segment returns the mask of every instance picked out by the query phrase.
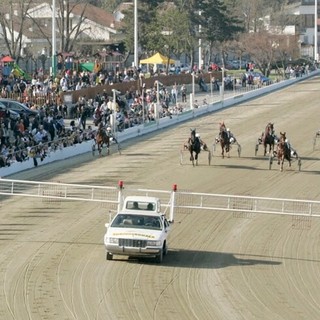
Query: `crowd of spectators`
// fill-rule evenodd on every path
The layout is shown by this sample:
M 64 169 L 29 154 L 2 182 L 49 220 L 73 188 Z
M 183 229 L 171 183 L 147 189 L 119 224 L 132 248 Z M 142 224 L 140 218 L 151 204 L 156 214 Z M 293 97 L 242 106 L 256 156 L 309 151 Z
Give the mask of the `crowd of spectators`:
M 182 113 L 187 104 L 188 93 L 186 84 L 174 85 L 169 88 L 154 83 L 154 87 L 146 88 L 144 85 L 140 91 L 129 91 L 116 96 L 116 102 L 103 89 L 91 100 L 82 95 L 74 106 L 68 107 L 61 101 L 59 93 L 66 91 L 79 90 L 85 87 L 99 86 L 116 82 L 134 81 L 140 78 L 141 70 L 132 68 L 121 70 L 117 66 L 114 71 L 106 72 L 95 72 L 83 71 L 79 72 L 67 69 L 62 72 L 54 79 L 49 76 L 44 76 L 41 70 L 33 75 L 31 81 L 27 81 L 21 77 L 0 75 L 0 90 L 2 98 L 15 98 L 28 107 L 38 111 L 38 116 L 30 118 L 23 116 L 18 120 L 13 120 L 7 113 L 0 121 L 0 167 L 10 166 L 13 162 L 22 162 L 32 157 L 35 166 L 52 152 L 62 148 L 80 143 L 95 138 L 95 127 L 102 123 L 106 127 L 110 126 L 116 131 L 122 131 L 141 124 L 156 121 L 156 117 L 170 117 L 174 114 Z M 201 91 L 208 91 L 204 83 L 198 82 Z M 87 125 L 88 119 L 93 121 L 92 125 Z M 199 70 L 198 78 L 201 79 L 201 74 Z M 196 100 L 194 107 L 198 106 Z
M 158 93 L 156 84 L 151 88 L 143 88 L 143 90 L 134 92 L 129 90 L 123 94 L 116 96 L 116 102 L 103 90 L 92 99 L 88 99 L 84 96 L 80 97 L 76 104 L 71 107 L 66 106 L 59 97 L 59 92 L 68 90 L 77 90 L 87 86 L 97 86 L 97 76 L 100 80 L 99 84 L 103 83 L 102 78 L 99 74 L 84 72 L 77 73 L 66 70 L 61 76 L 59 80 L 48 77 L 44 78 L 35 73 L 30 83 L 21 78 L 11 77 L 2 77 L 0 81 L 1 93 L 2 98 L 14 98 L 31 109 L 39 111 L 36 117 L 21 116 L 18 120 L 11 119 L 9 113 L 0 119 L 0 167 L 10 166 L 12 163 L 19 162 L 32 158 L 35 166 L 52 152 L 62 148 L 80 143 L 95 138 L 95 130 L 101 121 L 105 127 L 111 126 L 117 131 L 121 131 L 143 123 L 155 121 L 155 113 L 159 101 L 157 113 L 160 118 L 183 112 L 184 103 L 178 103 L 178 97 L 183 89 L 176 86 L 169 88 L 160 85 Z M 138 70 L 128 72 L 124 71 L 125 76 L 121 81 L 132 80 L 139 76 Z M 106 81 L 110 82 L 114 79 L 110 74 Z M 119 81 L 119 71 L 116 75 Z M 86 125 L 89 119 L 91 125 Z M 113 126 L 113 112 L 115 121 Z

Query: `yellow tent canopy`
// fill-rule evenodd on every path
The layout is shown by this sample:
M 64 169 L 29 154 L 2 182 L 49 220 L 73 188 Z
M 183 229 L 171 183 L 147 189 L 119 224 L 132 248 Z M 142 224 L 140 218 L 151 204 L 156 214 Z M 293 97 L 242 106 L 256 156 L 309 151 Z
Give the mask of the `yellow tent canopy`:
M 175 62 L 175 60 L 169 58 L 164 56 L 159 53 L 156 53 L 156 54 L 146 59 L 140 60 L 140 64 L 162 64 L 166 65 L 169 61 L 169 64 L 174 64 Z

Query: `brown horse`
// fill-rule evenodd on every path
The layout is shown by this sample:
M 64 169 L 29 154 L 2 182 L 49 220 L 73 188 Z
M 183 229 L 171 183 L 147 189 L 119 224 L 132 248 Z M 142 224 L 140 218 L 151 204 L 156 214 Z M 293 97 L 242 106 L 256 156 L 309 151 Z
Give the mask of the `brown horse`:
M 291 167 L 291 151 L 286 140 L 286 132 L 282 133 L 281 131 L 280 133 L 280 138 L 278 143 L 277 144 L 277 153 L 278 165 L 280 165 L 280 171 L 283 171 L 283 168 L 284 160 L 287 160 L 289 163 L 289 167 Z
M 110 152 L 110 138 L 107 134 L 105 129 L 101 126 L 100 126 L 95 137 L 95 140 L 98 150 L 100 157 L 102 154 L 102 149 L 104 145 L 106 145 L 107 151 L 108 156 Z
M 230 141 L 228 133 L 225 125 L 223 121 L 221 124 L 220 122 L 220 130 L 219 135 L 216 139 L 216 142 L 219 142 L 221 146 L 221 153 L 223 159 L 224 157 L 225 151 L 228 155 L 229 158 L 230 154 L 229 156 L 230 148 Z
M 263 132 L 261 137 L 261 141 L 264 147 L 264 156 L 266 155 L 267 151 L 267 147 L 269 144 L 269 154 L 274 151 L 274 146 L 277 139 L 274 133 L 274 124 L 270 122 L 269 122 L 266 127 L 264 132 Z

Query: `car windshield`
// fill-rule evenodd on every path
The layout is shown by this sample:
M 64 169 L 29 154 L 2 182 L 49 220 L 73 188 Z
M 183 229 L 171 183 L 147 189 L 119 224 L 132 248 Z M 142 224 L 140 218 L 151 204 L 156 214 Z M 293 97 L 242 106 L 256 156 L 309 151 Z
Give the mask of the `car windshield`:
M 160 230 L 162 229 L 162 223 L 160 217 L 156 216 L 138 215 L 119 214 L 113 221 L 111 225 L 111 227 L 123 228 L 137 228 L 141 229 Z

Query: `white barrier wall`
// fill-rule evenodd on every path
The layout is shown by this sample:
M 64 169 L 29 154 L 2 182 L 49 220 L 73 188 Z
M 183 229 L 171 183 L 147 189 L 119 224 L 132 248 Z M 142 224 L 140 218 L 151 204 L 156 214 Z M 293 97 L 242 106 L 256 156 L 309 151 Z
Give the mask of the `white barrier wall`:
M 173 115 L 172 118 L 167 117 L 163 118 L 156 122 L 152 122 L 130 128 L 118 134 L 119 143 L 135 137 L 147 134 L 154 131 L 168 127 L 205 114 L 214 112 L 221 109 L 249 100 L 262 95 L 267 94 L 291 85 L 298 82 L 315 76 L 320 74 L 320 69 L 304 77 L 291 79 L 263 87 L 262 88 L 226 98 L 222 101 L 220 101 L 187 111 L 178 115 Z M 42 161 L 38 157 L 38 167 L 52 162 L 66 159 L 78 155 L 92 151 L 93 141 L 89 141 L 52 152 Z M 22 171 L 35 168 L 33 159 L 22 162 L 14 163 L 9 167 L 0 168 L 0 177 L 4 177 Z

